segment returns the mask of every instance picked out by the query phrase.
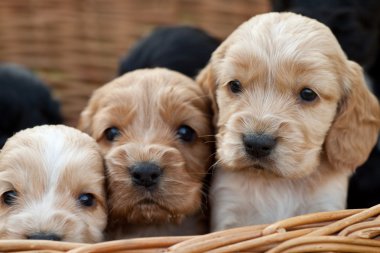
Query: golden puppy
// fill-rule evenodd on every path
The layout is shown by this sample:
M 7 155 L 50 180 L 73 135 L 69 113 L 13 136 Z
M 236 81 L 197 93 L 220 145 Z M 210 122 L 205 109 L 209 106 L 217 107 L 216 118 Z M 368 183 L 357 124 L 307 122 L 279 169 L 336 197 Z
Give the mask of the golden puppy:
M 104 171 L 103 159 L 96 143 L 92 138 L 76 129 L 60 125 L 46 125 L 36 127 L 18 132 L 7 141 L 0 154 L 0 190 L 1 194 L 0 215 L 0 239 L 38 239 L 93 243 L 102 241 L 107 219 L 106 213 Z
M 157 68 L 159 69 L 146 69 L 130 72 L 114 80 L 94 92 L 87 107 L 81 114 L 79 128 L 93 136 L 99 144 L 105 156 L 108 178 L 109 216 L 108 239 L 113 239 L 140 236 L 175 235 L 184 234 L 197 234 L 206 232 L 200 220 L 202 187 L 202 182 L 209 167 L 212 148 L 210 141 L 211 129 L 211 121 L 209 115 L 209 101 L 193 80 L 173 71 Z
M 291 13 L 269 13 L 254 17 L 237 28 L 221 45 L 213 54 L 209 64 L 196 79 L 214 101 L 213 106 L 215 113 L 214 122 L 217 128 L 217 163 L 210 194 L 212 231 L 251 224 L 268 223 L 288 217 L 311 212 L 341 209 L 345 208 L 348 178 L 355 168 L 365 161 L 376 141 L 379 128 L 380 111 L 378 102 L 365 86 L 361 68 L 355 63 L 347 59 L 334 36 L 328 28 L 315 20 Z

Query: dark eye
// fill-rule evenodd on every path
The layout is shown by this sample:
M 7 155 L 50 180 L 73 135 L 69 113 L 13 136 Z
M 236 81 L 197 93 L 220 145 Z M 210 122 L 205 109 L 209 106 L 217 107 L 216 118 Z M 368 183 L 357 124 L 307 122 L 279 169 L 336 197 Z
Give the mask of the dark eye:
M 317 94 L 312 90 L 308 88 L 305 88 L 301 90 L 300 95 L 301 99 L 308 102 L 314 101 L 317 97 Z
M 186 125 L 182 125 L 178 128 L 177 133 L 178 138 L 186 142 L 192 142 L 196 137 L 196 132 L 190 127 Z
M 242 91 L 242 89 L 240 81 L 236 80 L 233 80 L 228 83 L 228 84 L 230 88 L 231 92 L 236 93 L 238 93 Z
M 2 196 L 3 202 L 7 205 L 11 206 L 11 205 L 15 204 L 15 203 L 17 196 L 17 192 L 13 190 L 5 192 L 4 192 Z
M 107 139 L 107 140 L 112 141 L 117 137 L 120 135 L 120 130 L 118 128 L 114 127 L 111 127 L 105 130 L 105 135 Z
M 90 207 L 94 205 L 95 203 L 95 198 L 93 194 L 89 193 L 84 193 L 79 195 L 78 200 L 81 205 L 86 207 Z

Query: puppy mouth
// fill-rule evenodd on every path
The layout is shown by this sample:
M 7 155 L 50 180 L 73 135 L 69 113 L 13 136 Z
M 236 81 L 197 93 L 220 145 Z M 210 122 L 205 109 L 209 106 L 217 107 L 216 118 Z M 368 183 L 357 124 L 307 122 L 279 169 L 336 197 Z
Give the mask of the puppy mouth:
M 157 205 L 159 204 L 155 201 L 151 199 L 144 199 L 140 201 L 136 204 L 141 205 Z
M 243 169 L 247 171 L 262 173 L 268 173 L 272 174 L 273 172 L 273 168 L 275 165 L 274 161 L 273 161 L 269 159 L 262 159 L 258 160 L 254 159 L 249 159 L 249 161 L 247 164 Z
M 144 199 L 143 199 L 136 203 L 135 207 L 138 208 L 135 210 L 141 213 L 145 218 L 149 220 L 149 222 L 160 222 L 163 220 L 170 220 L 175 221 L 179 216 L 174 213 L 168 207 L 165 203 L 161 203 L 152 199 L 148 198 Z
M 254 164 L 253 168 L 257 170 L 266 170 L 266 169 L 263 165 L 259 164 Z
M 249 170 L 253 171 L 262 172 L 269 172 L 273 171 L 271 169 L 270 162 L 263 162 L 259 161 L 261 162 L 253 162 L 250 167 Z
M 251 169 L 262 170 L 268 170 L 274 165 L 274 161 L 269 157 L 257 158 L 251 157 L 253 156 L 246 155 L 246 159 L 249 161 L 250 167 Z
M 152 208 L 157 208 L 163 210 L 167 212 L 169 212 L 169 211 L 165 205 L 154 200 L 150 198 L 144 198 L 136 203 L 136 206 Z
M 249 171 L 260 174 L 261 175 L 265 175 L 277 177 L 282 177 L 282 175 L 277 172 L 276 169 L 274 161 L 268 160 L 264 162 L 255 162 L 249 167 Z

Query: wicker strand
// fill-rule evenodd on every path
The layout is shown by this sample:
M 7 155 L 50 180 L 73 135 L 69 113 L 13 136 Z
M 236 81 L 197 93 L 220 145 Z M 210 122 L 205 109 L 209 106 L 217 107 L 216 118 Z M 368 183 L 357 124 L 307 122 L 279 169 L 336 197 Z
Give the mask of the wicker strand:
M 285 253 L 308 252 L 324 252 L 328 251 L 341 252 L 380 252 L 380 241 L 373 240 L 367 239 L 361 239 L 344 237 L 330 236 L 305 236 L 293 239 L 292 239 L 283 243 L 276 247 L 266 252 L 269 253 Z
M 53 250 L 49 249 L 45 250 L 47 249 L 42 249 L 37 250 L 30 250 L 14 251 L 10 251 L 8 252 L 21 253 L 66 253 L 66 251 Z
M 1 240 L 0 243 L 0 252 L 7 252 L 27 250 L 53 250 L 66 252 L 66 251 L 87 245 L 87 244 L 80 243 L 64 242 L 60 242 L 41 240 Z
M 307 235 L 305 236 L 313 236 L 330 235 L 336 233 L 341 230 L 355 223 L 359 222 L 364 221 L 369 218 L 376 216 L 380 214 L 380 204 L 364 210 L 351 216 L 338 221 L 329 225 L 320 228 L 314 231 Z
M 175 245 L 169 248 L 169 252 L 202 252 L 213 249 L 213 248 L 230 244 L 254 238 L 261 236 L 262 230 L 266 225 L 254 225 L 256 226 L 243 227 L 226 230 L 212 233 L 191 239 Z
M 380 221 L 374 220 L 373 221 L 363 222 L 349 226 L 344 229 L 338 233 L 338 236 L 356 237 L 363 238 L 367 238 L 367 239 L 376 237 L 376 236 L 380 235 Z
M 322 222 L 338 220 L 343 218 L 350 217 L 350 216 L 361 212 L 364 209 L 355 209 L 351 210 L 332 211 L 328 212 L 321 212 L 317 214 L 308 214 L 294 217 L 283 220 L 272 224 L 267 227 L 263 230 L 263 235 L 267 235 L 281 231 L 291 229 L 289 228 L 300 226 L 306 224 L 312 224 Z
M 265 236 L 233 244 L 222 247 L 207 252 L 210 253 L 225 253 L 241 251 L 246 251 L 253 250 L 257 251 L 257 249 L 266 245 L 278 244 L 278 243 L 289 240 L 293 238 L 299 237 L 304 235 L 310 232 L 315 229 L 309 228 L 307 229 L 303 229 L 295 231 L 293 231 L 285 233 L 280 233 L 272 234 Z
M 186 240 L 192 238 L 188 236 L 180 236 L 176 237 L 161 237 L 143 238 L 120 240 L 111 241 L 95 244 L 97 245 L 88 245 L 71 250 L 67 253 L 82 253 L 95 252 L 93 253 L 110 252 L 123 251 L 130 250 L 147 249 L 151 248 L 152 250 L 157 251 L 154 249 L 161 248 L 166 248 L 170 246 Z

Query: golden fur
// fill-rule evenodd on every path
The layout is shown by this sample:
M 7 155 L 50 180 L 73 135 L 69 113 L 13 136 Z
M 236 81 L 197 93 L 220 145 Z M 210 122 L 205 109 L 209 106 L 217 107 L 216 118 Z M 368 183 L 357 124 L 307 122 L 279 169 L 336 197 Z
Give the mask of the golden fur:
M 210 62 L 197 78 L 197 81 L 213 101 L 214 120 L 217 130 L 217 168 L 211 188 L 212 229 L 217 230 L 244 225 L 270 222 L 302 213 L 345 208 L 347 177 L 366 160 L 377 139 L 379 128 L 380 111 L 378 102 L 365 85 L 362 70 L 357 63 L 348 60 L 330 30 L 322 24 L 309 18 L 290 13 L 269 13 L 254 17 L 237 28 L 220 46 L 213 54 Z M 275 139 L 276 144 L 269 156 L 264 159 L 253 159 L 245 152 L 242 136 L 249 133 L 270 135 Z M 317 97 L 313 102 L 303 101 L 299 94 L 306 87 L 317 93 Z M 241 84 L 241 92 L 232 93 L 230 80 L 239 80 Z
M 0 154 L 0 191 L 2 199 L 0 205 L 0 239 L 26 239 L 39 233 L 52 234 L 59 237 L 64 241 L 85 242 L 90 243 L 102 241 L 107 219 L 106 214 L 104 168 L 102 156 L 97 144 L 92 138 L 76 129 L 60 125 L 50 125 L 31 128 L 17 133 L 7 141 Z M 93 206 L 82 206 L 78 199 L 81 194 L 92 194 L 94 198 Z M 10 202 L 6 201 L 8 191 L 13 191 L 18 195 Z
M 193 222 L 185 221 L 188 217 L 197 216 L 201 209 L 202 183 L 210 164 L 210 157 L 212 152 L 210 139 L 211 131 L 211 125 L 208 107 L 209 101 L 195 82 L 181 74 L 166 69 L 145 69 L 130 72 L 114 80 L 95 91 L 87 106 L 81 115 L 79 128 L 88 133 L 96 139 L 104 153 L 107 167 L 109 203 L 110 212 L 108 234 L 110 239 L 139 236 L 178 234 L 191 234 L 205 232 L 204 228 L 200 228 Z M 131 168 L 140 162 L 148 162 L 156 164 L 162 169 L 163 173 L 155 190 L 148 190 L 132 182 L 131 175 Z M 178 128 L 182 125 L 187 125 L 195 130 L 197 137 L 193 142 L 187 143 L 180 140 L 176 137 Z M 121 134 L 112 141 L 106 138 L 106 130 L 115 126 Z

